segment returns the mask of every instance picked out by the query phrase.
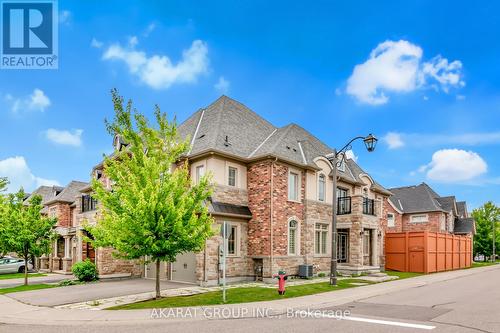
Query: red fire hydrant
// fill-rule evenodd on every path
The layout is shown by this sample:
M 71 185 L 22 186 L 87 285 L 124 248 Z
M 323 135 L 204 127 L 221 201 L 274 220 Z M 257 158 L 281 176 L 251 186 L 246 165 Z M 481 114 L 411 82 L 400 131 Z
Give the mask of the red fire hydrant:
M 285 271 L 280 270 L 278 273 L 278 274 L 273 275 L 273 278 L 277 278 L 278 280 L 278 291 L 279 295 L 284 295 L 285 293 L 285 281 L 286 281 L 288 276 Z

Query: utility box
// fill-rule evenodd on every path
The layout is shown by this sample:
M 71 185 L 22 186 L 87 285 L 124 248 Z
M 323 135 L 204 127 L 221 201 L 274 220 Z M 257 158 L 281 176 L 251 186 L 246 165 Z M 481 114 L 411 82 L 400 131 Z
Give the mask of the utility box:
M 313 276 L 313 265 L 299 265 L 299 274 L 298 274 L 300 278 L 312 278 Z

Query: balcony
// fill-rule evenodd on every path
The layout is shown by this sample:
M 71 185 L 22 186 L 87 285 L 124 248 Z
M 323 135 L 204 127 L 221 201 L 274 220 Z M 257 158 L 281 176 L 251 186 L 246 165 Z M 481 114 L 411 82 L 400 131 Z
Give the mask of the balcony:
M 341 197 L 337 198 L 337 215 L 341 215 L 350 214 L 351 212 L 351 197 L 347 196 L 349 197 Z
M 374 202 L 374 200 L 373 199 L 363 198 L 363 214 L 368 215 L 375 215 Z

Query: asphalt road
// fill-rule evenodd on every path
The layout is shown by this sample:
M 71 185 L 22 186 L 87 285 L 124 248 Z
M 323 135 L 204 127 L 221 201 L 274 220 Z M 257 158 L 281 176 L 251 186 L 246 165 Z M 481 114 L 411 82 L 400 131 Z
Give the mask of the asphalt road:
M 213 320 L 202 320 L 177 322 L 157 321 L 126 326 L 90 322 L 84 326 L 5 325 L 0 324 L 0 332 L 79 332 L 164 332 L 253 332 L 376 332 L 500 332 L 500 268 L 467 276 L 398 291 L 345 304 L 332 308 L 321 309 L 326 313 L 331 310 L 349 310 L 351 315 L 341 320 L 324 317 L 306 318 L 289 317 Z

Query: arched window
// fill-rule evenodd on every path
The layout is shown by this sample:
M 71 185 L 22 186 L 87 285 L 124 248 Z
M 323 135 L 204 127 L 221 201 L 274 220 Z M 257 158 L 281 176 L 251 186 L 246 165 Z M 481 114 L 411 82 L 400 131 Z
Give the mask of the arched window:
M 324 174 L 320 174 L 318 180 L 318 200 L 321 201 L 325 201 L 325 195 L 326 183 L 326 179 Z
M 288 251 L 289 255 L 296 255 L 298 251 L 298 246 L 297 242 L 298 234 L 298 222 L 295 220 L 290 220 L 288 226 Z

